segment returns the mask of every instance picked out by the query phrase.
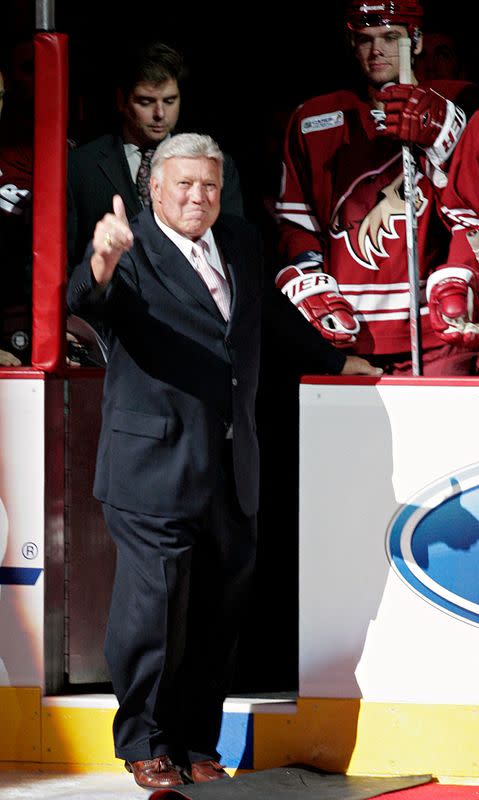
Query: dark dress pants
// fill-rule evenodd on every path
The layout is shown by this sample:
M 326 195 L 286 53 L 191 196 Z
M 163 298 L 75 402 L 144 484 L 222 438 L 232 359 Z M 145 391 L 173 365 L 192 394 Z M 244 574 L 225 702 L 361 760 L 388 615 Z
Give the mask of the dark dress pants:
M 221 726 L 222 706 L 231 679 L 242 610 L 245 606 L 255 561 L 256 539 L 256 518 L 245 516 L 238 505 L 232 475 L 231 445 L 227 441 L 217 485 L 209 506 L 201 517 L 178 519 L 129 512 L 104 504 L 105 519 L 117 549 L 117 562 L 105 646 L 105 653 L 119 707 L 113 725 L 116 756 L 130 761 L 145 760 L 168 752 L 178 763 L 218 757 L 216 746 Z

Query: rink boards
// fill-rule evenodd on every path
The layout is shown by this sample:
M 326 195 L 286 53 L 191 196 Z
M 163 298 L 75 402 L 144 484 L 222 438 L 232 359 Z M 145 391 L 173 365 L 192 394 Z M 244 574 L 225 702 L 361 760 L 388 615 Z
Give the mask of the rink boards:
M 475 381 L 382 381 L 306 378 L 300 389 L 300 620 L 299 693 L 298 702 L 230 699 L 226 702 L 220 751 L 229 769 L 260 769 L 299 761 L 350 774 L 431 774 L 448 778 L 479 778 L 477 743 L 479 736 L 478 634 L 479 446 L 476 417 L 479 406 L 479 387 Z M 53 458 L 51 447 L 45 448 L 46 399 L 52 388 L 40 372 L 26 371 L 15 379 L 0 380 L 1 498 L 0 677 L 0 767 L 21 763 L 52 769 L 122 768 L 112 755 L 111 726 L 117 702 L 109 695 L 52 697 L 45 695 L 44 595 L 45 529 L 50 552 L 65 509 L 49 496 L 52 485 L 45 468 Z M 56 415 L 62 414 L 57 384 Z

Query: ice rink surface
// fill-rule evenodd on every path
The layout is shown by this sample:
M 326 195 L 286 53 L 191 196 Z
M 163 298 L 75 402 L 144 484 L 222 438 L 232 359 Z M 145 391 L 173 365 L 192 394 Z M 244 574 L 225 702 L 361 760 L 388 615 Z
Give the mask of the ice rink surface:
M 0 772 L 0 797 L 4 800 L 22 800 L 27 798 L 31 800 L 82 800 L 86 798 L 100 800 L 147 800 L 150 793 L 137 786 L 130 775 L 114 772 L 105 773 L 67 774 L 32 772 Z

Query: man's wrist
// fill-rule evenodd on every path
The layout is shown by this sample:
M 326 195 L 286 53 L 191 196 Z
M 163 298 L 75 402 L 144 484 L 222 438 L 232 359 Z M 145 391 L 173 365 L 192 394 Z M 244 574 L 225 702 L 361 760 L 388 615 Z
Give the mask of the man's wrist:
M 111 280 L 111 274 L 109 277 L 105 277 L 105 272 L 104 268 L 103 259 L 94 252 L 90 260 L 90 271 L 93 291 L 98 294 L 102 294 L 108 286 Z

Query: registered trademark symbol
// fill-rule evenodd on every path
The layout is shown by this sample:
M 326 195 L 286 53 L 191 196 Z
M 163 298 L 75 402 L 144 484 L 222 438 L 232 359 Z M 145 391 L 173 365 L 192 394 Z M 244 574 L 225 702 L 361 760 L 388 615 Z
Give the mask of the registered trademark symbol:
M 22 547 L 22 553 L 25 558 L 30 560 L 36 558 L 38 554 L 38 548 L 36 544 L 32 542 L 26 542 Z

